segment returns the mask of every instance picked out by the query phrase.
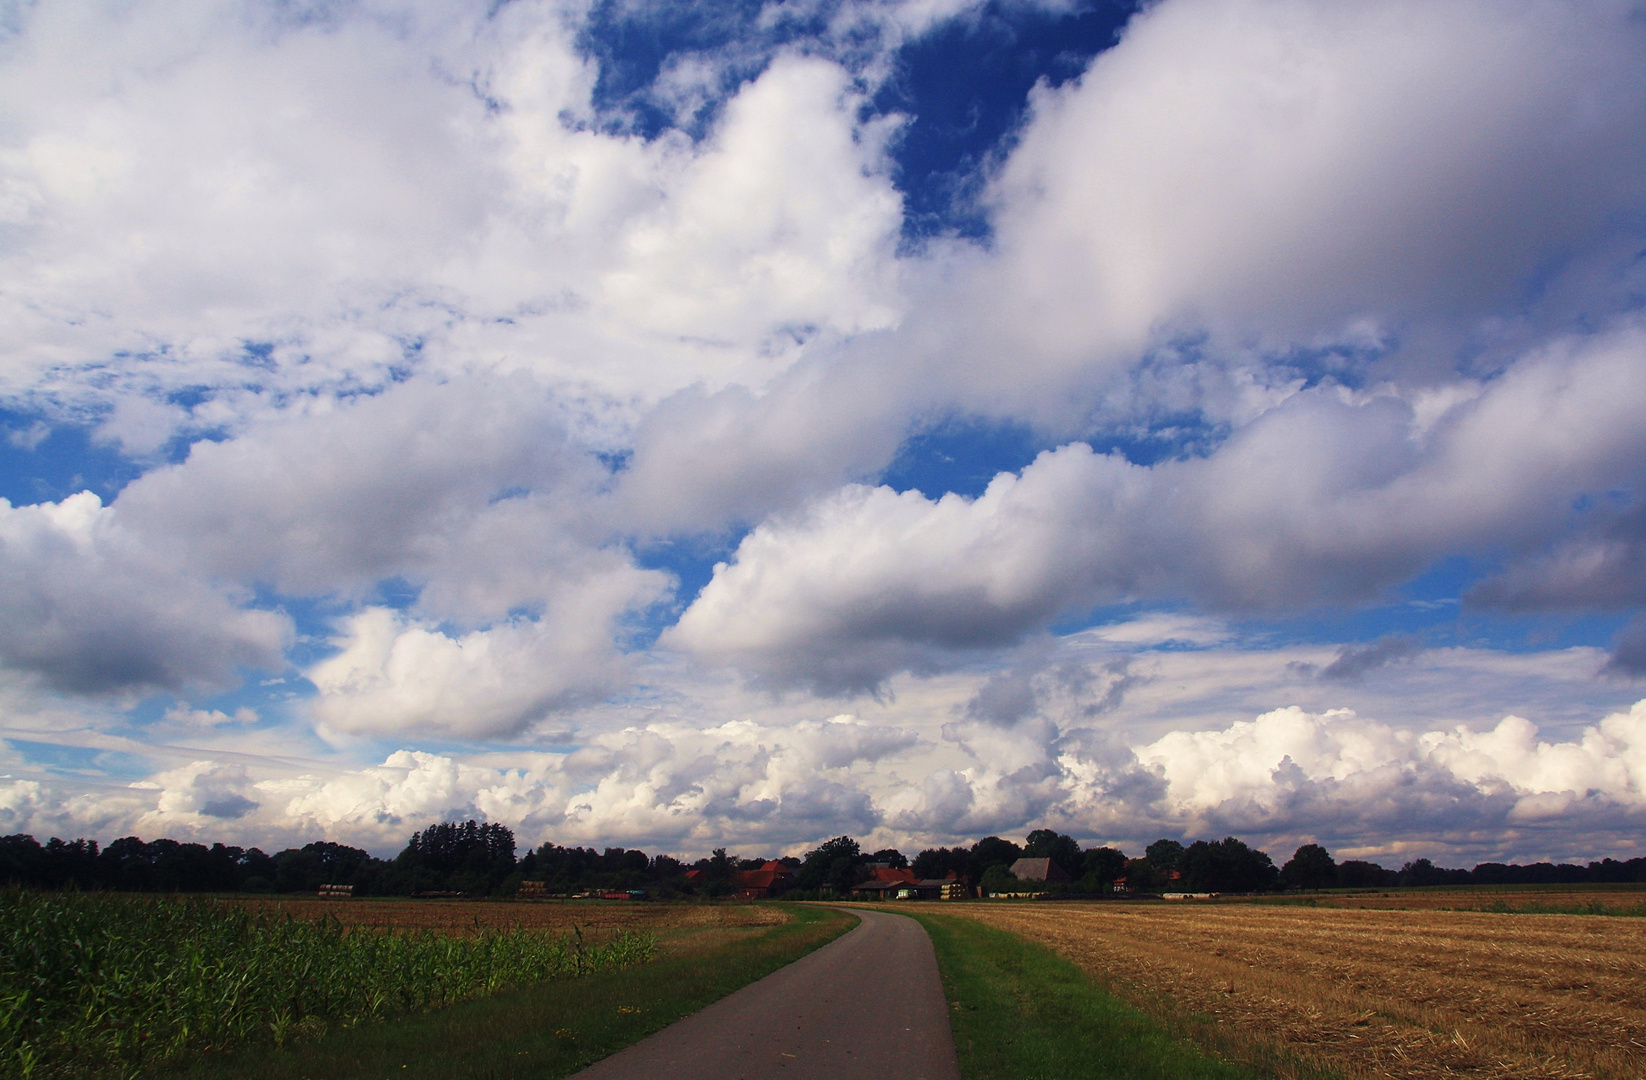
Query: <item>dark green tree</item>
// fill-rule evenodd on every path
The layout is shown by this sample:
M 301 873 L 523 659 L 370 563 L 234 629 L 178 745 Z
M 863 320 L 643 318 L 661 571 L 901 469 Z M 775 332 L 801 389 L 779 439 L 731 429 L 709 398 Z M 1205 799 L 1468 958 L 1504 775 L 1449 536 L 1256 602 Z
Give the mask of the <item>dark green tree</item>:
M 944 879 L 952 872 L 969 883 L 976 880 L 971 871 L 972 856 L 969 849 L 963 847 L 926 849 L 920 852 L 911 865 L 912 872 L 921 879 Z
M 452 891 L 468 893 L 489 893 L 497 890 L 515 870 L 515 839 L 511 830 L 498 823 L 481 823 L 471 820 L 464 822 L 442 822 L 415 834 L 395 860 L 396 868 L 412 891 Z
M 1040 829 L 1030 833 L 1025 841 L 1023 856 L 1029 858 L 1049 858 L 1072 877 L 1079 877 L 1084 860 L 1079 845 L 1073 838 L 1050 829 Z
M 1080 886 L 1085 891 L 1106 891 L 1112 887 L 1114 881 L 1125 874 L 1127 859 L 1122 851 L 1110 847 L 1101 847 L 1085 850 L 1080 867 Z
M 885 863 L 896 869 L 906 869 L 910 866 L 908 860 L 898 849 L 882 849 L 869 856 L 867 861 L 875 863 Z
M 1157 881 L 1164 883 L 1172 871 L 1180 871 L 1183 856 L 1186 850 L 1180 842 L 1171 839 L 1161 838 L 1147 847 L 1144 855 Z
M 1022 849 L 1016 844 L 995 836 L 989 836 L 980 840 L 972 846 L 971 853 L 972 857 L 969 877 L 980 882 L 990 866 L 1000 865 L 1008 867 L 1022 856 Z
M 1197 841 L 1184 850 L 1180 863 L 1183 887 L 1189 891 L 1238 892 L 1259 892 L 1274 888 L 1278 881 L 1278 872 L 1267 854 L 1251 848 L 1237 838 L 1229 837 L 1217 842 Z
M 828 888 L 844 893 L 855 883 L 856 867 L 863 856 L 858 842 L 850 836 L 841 836 L 831 839 L 804 854 L 800 868 L 795 872 L 798 888 L 813 890 Z
M 1337 883 L 1337 865 L 1328 851 L 1319 844 L 1309 843 L 1299 847 L 1291 858 L 1281 867 L 1280 876 L 1282 884 L 1289 888 L 1306 889 L 1330 888 Z
M 1398 874 L 1398 883 L 1401 887 L 1464 884 L 1469 883 L 1469 871 L 1445 868 L 1434 865 L 1428 858 L 1420 858 L 1404 864 Z
M 1015 892 L 1022 885 L 1005 864 L 997 863 L 990 866 L 983 875 L 979 884 L 985 894 L 990 894 L 998 892 Z
M 1337 865 L 1337 884 L 1342 887 L 1351 888 L 1374 888 L 1385 887 L 1395 884 L 1397 874 L 1381 865 L 1361 860 L 1347 860 Z

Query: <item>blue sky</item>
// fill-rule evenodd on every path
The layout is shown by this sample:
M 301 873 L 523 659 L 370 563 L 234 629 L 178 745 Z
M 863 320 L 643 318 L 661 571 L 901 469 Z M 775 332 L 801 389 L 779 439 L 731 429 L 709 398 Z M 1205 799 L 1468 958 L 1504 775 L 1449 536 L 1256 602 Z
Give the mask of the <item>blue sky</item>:
M 1234 832 L 1284 853 L 1305 840 L 1384 862 L 1633 856 L 1646 801 L 1646 530 L 1641 527 L 1646 285 L 1646 41 L 1626 5 L 1270 5 L 1241 0 L 1112 3 L 339 4 L 297 12 L 221 3 L 19 9 L 0 51 L 8 114 L 0 149 L 0 429 L 0 828 L 46 835 L 185 835 L 273 844 L 323 837 L 388 851 L 432 820 L 473 815 L 509 823 L 524 840 L 785 852 L 845 831 L 908 849 L 1047 826 L 1122 846 Z

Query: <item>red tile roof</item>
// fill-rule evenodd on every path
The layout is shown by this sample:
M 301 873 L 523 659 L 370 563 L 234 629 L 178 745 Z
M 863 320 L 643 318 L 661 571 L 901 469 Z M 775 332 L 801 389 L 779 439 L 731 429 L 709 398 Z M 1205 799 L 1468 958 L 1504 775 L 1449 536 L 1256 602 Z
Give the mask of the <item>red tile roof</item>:
M 792 887 L 794 879 L 792 872 L 780 863 L 773 860 L 764 864 L 760 870 L 739 871 L 734 874 L 734 884 L 740 889 L 767 889 Z
M 905 869 L 898 869 L 886 867 L 878 867 L 871 870 L 869 881 L 888 882 L 899 882 L 913 884 L 919 880 L 912 871 Z

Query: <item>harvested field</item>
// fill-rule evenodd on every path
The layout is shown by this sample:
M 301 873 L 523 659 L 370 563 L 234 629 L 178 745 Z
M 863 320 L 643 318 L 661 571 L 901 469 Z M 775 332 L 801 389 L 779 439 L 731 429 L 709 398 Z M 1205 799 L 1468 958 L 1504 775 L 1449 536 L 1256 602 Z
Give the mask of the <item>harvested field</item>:
M 1553 914 L 1613 914 L 1646 915 L 1646 887 L 1639 885 L 1587 886 L 1496 886 L 1371 890 L 1360 892 L 1333 892 L 1256 902 L 1367 910 L 1432 910 L 1518 912 Z
M 1131 1001 L 1218 1052 L 1273 1067 L 1283 1076 L 1318 1076 L 1321 1067 L 1351 1078 L 1471 1077 L 1498 1080 L 1617 1080 L 1646 1076 L 1646 921 L 1599 916 L 1357 910 L 1230 904 L 1196 906 L 1168 904 L 980 903 L 908 905 L 924 913 L 972 917 L 1049 946 Z
M 655 932 L 667 939 L 703 932 L 774 925 L 789 921 L 789 916 L 780 909 L 757 904 L 705 904 L 609 901 L 521 901 L 376 899 L 320 900 L 309 897 L 252 898 L 235 896 L 222 901 L 263 913 L 286 914 L 302 919 L 337 918 L 344 926 L 410 930 L 428 929 L 451 933 L 473 932 L 479 929 L 544 929 L 567 932 L 578 927 L 584 935 L 600 937 L 627 930 Z

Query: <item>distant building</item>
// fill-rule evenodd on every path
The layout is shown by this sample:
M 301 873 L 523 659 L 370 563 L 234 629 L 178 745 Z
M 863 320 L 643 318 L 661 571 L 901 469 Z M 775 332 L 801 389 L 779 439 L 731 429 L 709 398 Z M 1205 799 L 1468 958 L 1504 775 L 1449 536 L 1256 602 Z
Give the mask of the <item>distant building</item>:
M 1020 858 L 1011 866 L 1010 871 L 1018 880 L 1049 883 L 1072 881 L 1071 876 L 1050 858 Z
M 918 879 L 911 871 L 888 868 L 879 868 L 871 872 L 875 875 L 851 889 L 852 897 L 863 899 L 940 900 L 965 898 L 971 894 L 969 888 L 953 874 L 943 879 Z
M 895 868 L 885 864 L 873 864 L 870 870 L 869 881 L 890 882 L 898 882 L 908 884 L 913 884 L 919 880 L 911 870 Z
M 758 869 L 734 872 L 733 883 L 737 896 L 744 899 L 759 899 L 780 896 L 795 888 L 795 876 L 789 868 L 777 860 L 769 860 Z

